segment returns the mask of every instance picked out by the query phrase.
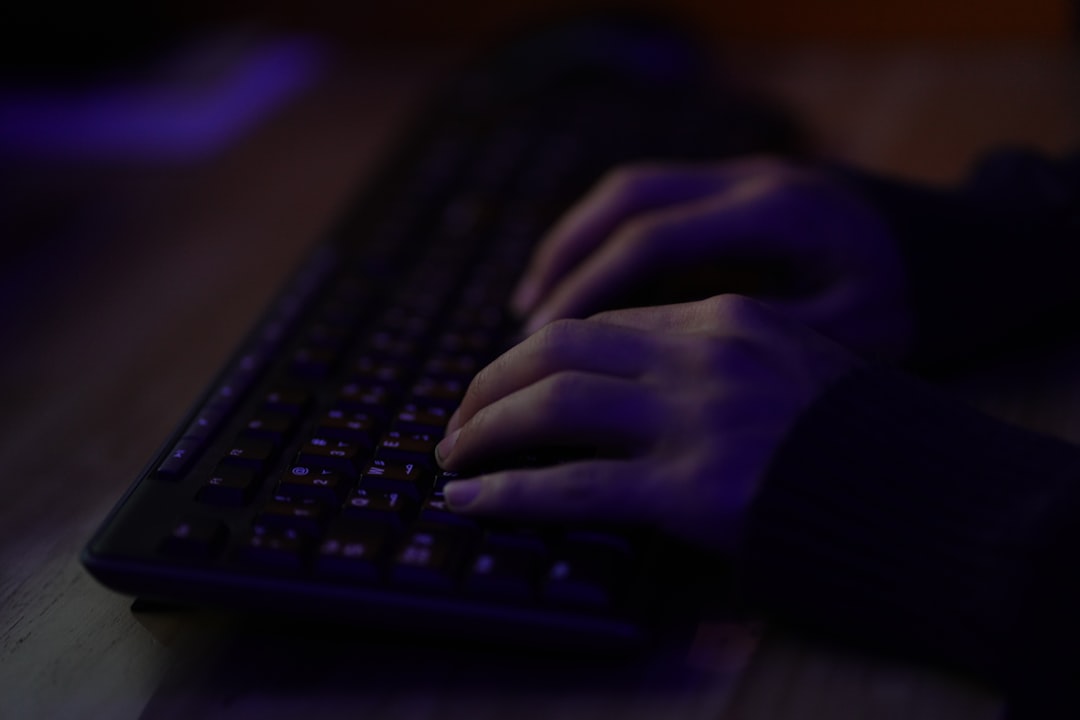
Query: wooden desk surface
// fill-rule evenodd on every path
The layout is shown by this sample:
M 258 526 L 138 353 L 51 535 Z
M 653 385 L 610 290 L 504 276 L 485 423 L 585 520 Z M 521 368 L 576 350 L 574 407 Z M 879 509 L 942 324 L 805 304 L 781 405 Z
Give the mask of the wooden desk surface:
M 998 711 L 994 696 L 936 672 L 768 635 L 753 654 L 751 638 L 707 625 L 689 657 L 664 657 L 634 668 L 567 667 L 425 649 L 334 642 L 321 661 L 312 650 L 328 641 L 285 632 L 256 639 L 235 623 L 213 615 L 132 613 L 129 600 L 102 588 L 81 569 L 76 556 L 91 532 L 212 376 L 295 262 L 329 222 L 438 71 L 439 57 L 385 55 L 352 58 L 326 75 L 323 82 L 227 151 L 204 162 L 176 165 L 55 162 L 9 164 L 7 187 L 23 211 L 19 237 L 2 237 L 0 387 L 0 717 L 371 717 L 386 718 L 458 717 L 797 718 L 991 718 Z M 780 97 L 805 117 L 831 155 L 934 182 L 955 179 L 979 149 L 1004 141 L 1024 141 L 1056 153 L 1078 142 L 1080 107 L 1073 58 L 1061 50 L 1033 47 L 953 50 L 734 49 L 726 55 L 731 75 Z M 1080 419 L 1062 410 L 1061 389 L 1077 392 L 1077 363 L 1052 358 L 1037 373 L 1012 371 L 973 378 L 961 388 L 994 412 L 1080 441 Z

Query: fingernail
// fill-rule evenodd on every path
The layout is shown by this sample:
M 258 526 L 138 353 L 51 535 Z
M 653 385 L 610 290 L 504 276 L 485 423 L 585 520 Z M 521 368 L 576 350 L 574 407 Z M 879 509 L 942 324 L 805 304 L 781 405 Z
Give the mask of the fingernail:
M 441 466 L 452 452 L 457 441 L 460 430 L 455 430 L 448 435 L 439 442 L 435 449 L 436 458 Z
M 467 508 L 479 494 L 482 488 L 482 481 L 478 479 L 470 479 L 454 481 L 446 484 L 443 490 L 445 500 L 453 511 Z

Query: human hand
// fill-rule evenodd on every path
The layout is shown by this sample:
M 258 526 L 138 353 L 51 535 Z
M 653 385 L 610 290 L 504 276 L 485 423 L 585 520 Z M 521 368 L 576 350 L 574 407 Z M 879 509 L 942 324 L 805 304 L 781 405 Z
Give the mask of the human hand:
M 544 446 L 597 447 L 601 456 L 543 468 L 509 470 L 447 484 L 445 494 L 451 508 L 467 513 L 562 521 L 613 521 L 651 524 L 714 550 L 732 550 L 737 542 L 743 518 L 772 457 L 801 412 L 832 382 L 858 362 L 853 355 L 807 328 L 753 300 L 730 294 L 692 303 L 606 312 L 586 320 L 561 320 L 548 325 L 499 357 L 474 378 L 436 453 L 444 469 L 465 471 L 507 454 Z
M 513 296 L 510 307 L 525 320 L 525 330 L 532 333 L 554 319 L 583 316 L 622 304 L 666 304 L 738 291 L 762 300 L 861 354 L 894 361 L 907 355 L 913 333 L 901 259 L 892 235 L 874 209 L 837 178 L 776 159 L 754 158 L 708 166 L 629 166 L 613 171 L 557 224 L 540 243 Z M 626 298 L 646 290 L 645 300 Z

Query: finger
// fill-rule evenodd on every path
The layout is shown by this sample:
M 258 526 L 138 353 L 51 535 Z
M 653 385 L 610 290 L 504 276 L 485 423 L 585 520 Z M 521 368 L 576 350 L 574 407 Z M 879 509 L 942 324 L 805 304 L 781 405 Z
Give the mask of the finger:
M 590 316 L 589 321 L 601 324 L 612 325 L 649 332 L 692 333 L 715 330 L 717 325 L 713 299 L 708 300 L 647 307 L 629 308 L 607 311 Z
M 525 450 L 554 446 L 591 447 L 632 453 L 648 445 L 656 433 L 661 408 L 646 386 L 639 382 L 584 372 L 568 371 L 546 377 L 483 408 L 459 429 L 449 434 L 438 445 L 436 455 L 441 465 L 448 470 L 461 470 L 505 457 Z
M 459 407 L 447 427 L 448 434 L 458 429 L 480 409 L 549 375 L 563 371 L 574 370 L 626 378 L 636 377 L 646 371 L 657 351 L 647 335 L 629 328 L 595 324 L 577 320 L 549 324 L 506 352 L 480 371 L 473 379 Z
M 774 192 L 778 187 L 769 177 L 746 180 L 698 201 L 650 213 L 629 223 L 557 283 L 525 322 L 525 331 L 530 332 L 558 318 L 583 316 L 600 308 L 619 293 L 645 278 L 681 264 L 721 263 L 733 259 L 763 258 L 782 255 L 790 246 L 790 229 L 785 227 L 780 213 L 776 212 Z
M 569 210 L 540 243 L 511 300 L 511 309 L 521 317 L 531 312 L 562 276 L 601 245 L 612 232 L 632 216 L 671 204 L 689 201 L 711 194 L 729 180 L 729 176 L 741 171 L 734 164 L 729 168 L 673 166 L 633 166 L 620 168 L 610 173 L 582 200 Z
M 446 484 L 444 491 L 448 503 L 453 510 L 473 514 L 502 516 L 529 520 L 611 522 L 652 522 L 655 505 L 639 492 L 643 484 L 638 481 L 646 471 L 638 461 L 591 460 L 538 469 L 513 470 Z
M 600 324 L 609 324 L 649 333 L 661 332 L 674 333 L 715 333 L 726 327 L 736 327 L 757 322 L 767 311 L 763 306 L 767 304 L 749 297 L 729 294 L 722 294 L 698 301 L 640 308 L 630 308 L 608 311 L 591 316 L 588 321 Z

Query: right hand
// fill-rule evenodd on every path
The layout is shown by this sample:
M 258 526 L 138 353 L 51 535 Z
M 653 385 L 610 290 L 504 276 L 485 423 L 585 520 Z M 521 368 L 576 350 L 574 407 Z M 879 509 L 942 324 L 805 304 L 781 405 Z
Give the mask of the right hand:
M 511 309 L 525 320 L 525 331 L 530 334 L 555 319 L 582 317 L 621 305 L 668 304 L 739 291 L 761 300 L 865 356 L 898 361 L 909 351 L 913 332 L 902 263 L 894 238 L 877 211 L 841 181 L 825 173 L 773 158 L 753 158 L 705 166 L 630 166 L 614 170 L 543 238 L 512 298 Z M 654 292 L 644 301 L 619 302 L 628 295 L 649 288 Z M 779 277 L 761 284 L 762 268 Z M 669 286 L 656 292 L 657 280 Z
M 611 311 L 587 319 L 555 321 L 506 352 L 476 375 L 435 453 L 442 468 L 464 472 L 498 464 L 506 455 L 550 446 L 598 450 L 599 455 L 547 467 L 505 470 L 446 484 L 444 493 L 451 508 L 464 513 L 560 522 L 626 522 L 654 525 L 703 547 L 730 553 L 738 547 L 748 512 L 775 454 L 800 416 L 830 385 L 860 364 L 850 352 L 789 318 L 745 297 L 726 295 L 692 303 Z

